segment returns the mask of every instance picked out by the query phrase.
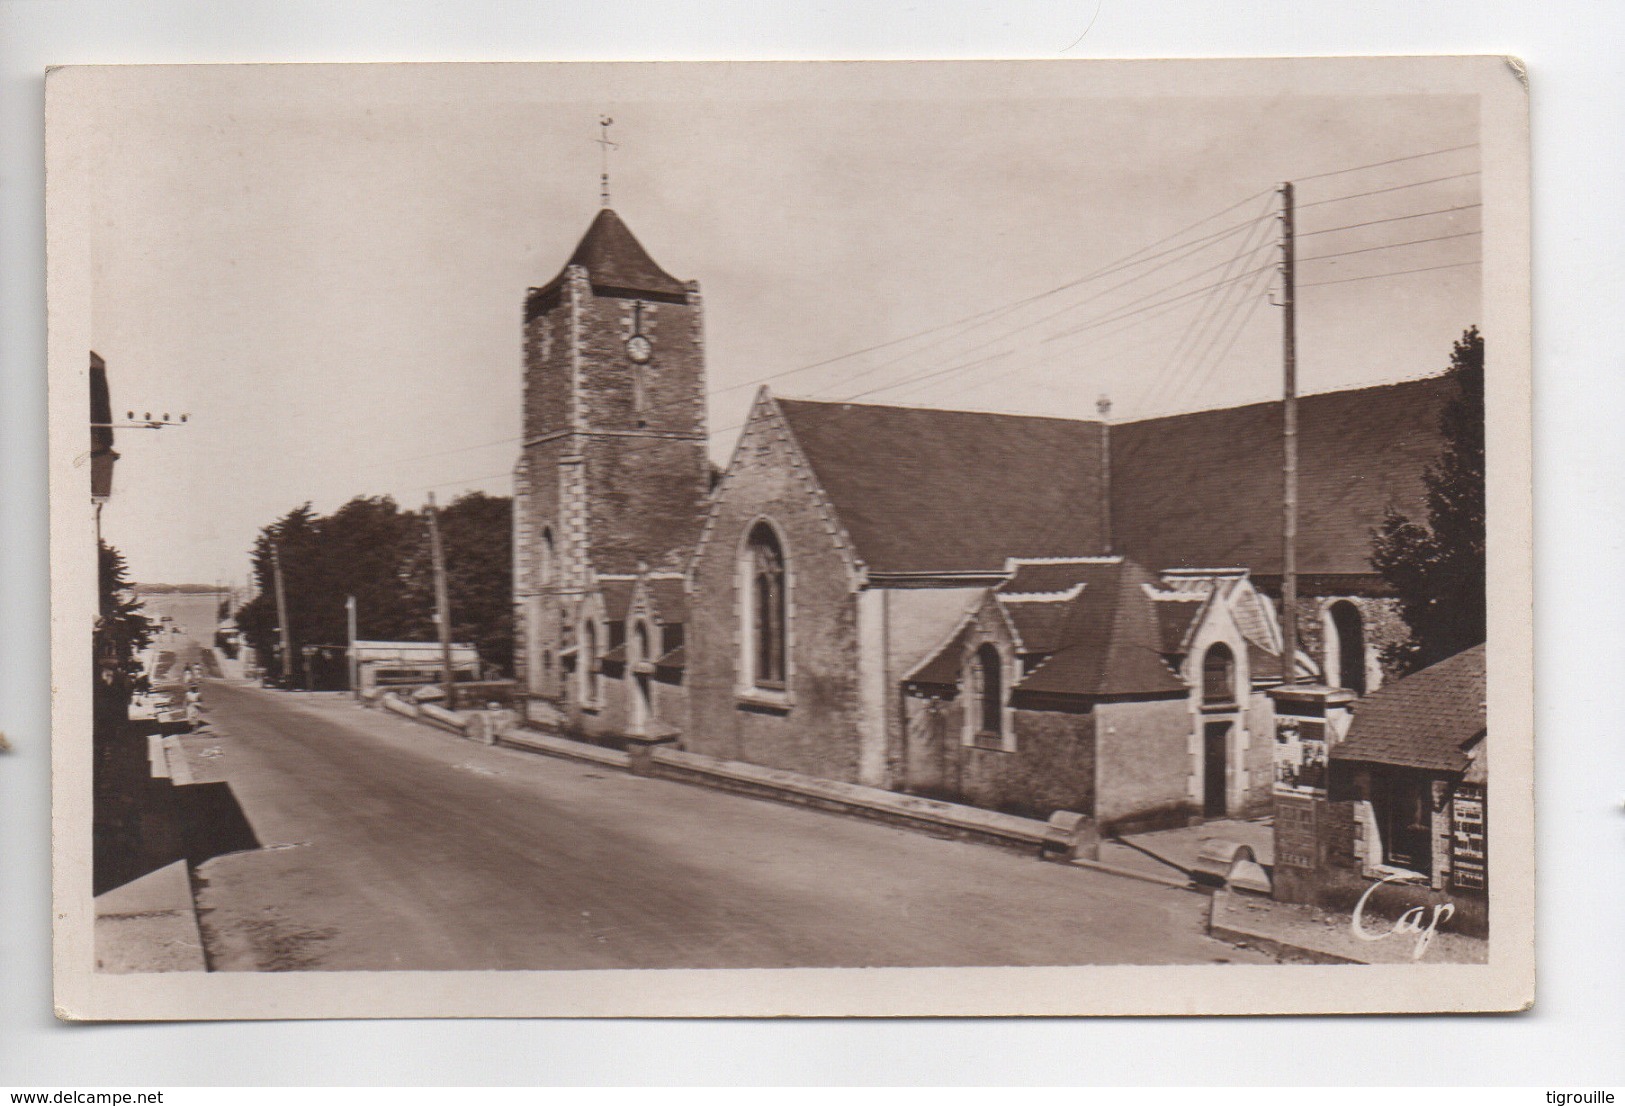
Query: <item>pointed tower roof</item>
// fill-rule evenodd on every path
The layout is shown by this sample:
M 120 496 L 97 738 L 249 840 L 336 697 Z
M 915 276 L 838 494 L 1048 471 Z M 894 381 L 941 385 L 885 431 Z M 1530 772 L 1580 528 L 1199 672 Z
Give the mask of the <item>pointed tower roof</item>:
M 688 287 L 658 266 L 615 212 L 607 207 L 600 210 L 565 266 L 579 265 L 586 269 L 594 285 L 644 293 L 684 295 Z M 548 286 L 555 284 L 564 276 L 562 271 Z

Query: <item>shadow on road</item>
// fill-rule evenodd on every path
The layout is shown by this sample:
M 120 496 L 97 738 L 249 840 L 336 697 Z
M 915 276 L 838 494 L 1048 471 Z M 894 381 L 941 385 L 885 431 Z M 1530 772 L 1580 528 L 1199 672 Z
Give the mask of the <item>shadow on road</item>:
M 229 784 L 222 782 L 175 785 L 170 779 L 152 776 L 148 737 L 186 731 L 186 725 L 136 720 L 99 726 L 96 734 L 93 839 L 93 892 L 96 896 L 184 858 L 193 867 L 214 856 L 261 847 Z

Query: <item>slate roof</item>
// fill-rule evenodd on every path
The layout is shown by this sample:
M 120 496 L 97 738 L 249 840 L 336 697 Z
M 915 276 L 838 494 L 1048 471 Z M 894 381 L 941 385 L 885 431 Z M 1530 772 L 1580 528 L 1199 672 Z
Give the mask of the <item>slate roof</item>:
M 1101 551 L 1101 424 L 1093 421 L 779 399 L 777 405 L 865 563 L 875 572 L 995 572 L 1007 559 L 1079 556 Z M 1281 572 L 1281 404 L 1272 402 L 1116 424 L 1111 429 L 1113 547 L 1153 569 L 1246 566 L 1256 576 Z M 1416 516 L 1423 510 L 1422 472 L 1439 453 L 1438 415 L 1455 384 L 1441 377 L 1301 397 L 1299 404 L 1300 463 L 1299 571 L 1306 574 L 1369 574 L 1370 531 L 1380 525 L 1390 504 Z
M 1086 421 L 941 410 L 778 399 L 780 410 L 863 561 L 875 572 L 1002 572 L 1008 558 L 1071 556 L 1099 550 L 1100 425 Z
M 1486 733 L 1485 646 L 1479 645 L 1386 686 L 1357 703 L 1348 736 L 1330 752 L 1331 759 L 1400 766 L 1449 773 L 1465 773 L 1473 759 L 1468 752 Z
M 908 682 L 912 683 L 951 687 L 959 682 L 965 644 L 970 631 L 968 622 L 955 633 L 951 640 L 925 663 L 908 676 Z
M 1112 427 L 1112 517 L 1115 546 L 1155 570 L 1177 567 L 1246 566 L 1257 576 L 1281 572 L 1281 404 L 1273 402 L 1118 424 Z M 1301 574 L 1369 573 L 1370 530 L 1380 525 L 1390 503 L 1415 516 L 1423 510 L 1422 472 L 1439 452 L 1438 416 L 1455 384 L 1441 376 L 1393 384 L 1306 396 L 1299 400 L 1300 501 L 1298 567 Z
M 1069 609 L 1056 651 L 1018 684 L 1016 690 L 1095 697 L 1140 694 L 1183 694 L 1188 688 L 1164 660 L 1161 628 L 1154 603 L 1144 587 L 1157 581 L 1134 562 L 1119 560 L 1113 562 L 1078 565 L 1074 567 L 1085 586 L 1078 597 L 1063 604 Z
M 1017 602 L 1004 604 L 1003 609 L 1015 628 L 1024 652 L 1041 653 L 1052 653 L 1060 646 L 1061 633 L 1067 619 L 1070 607 L 1066 601 Z
M 623 621 L 627 618 L 635 581 L 630 579 L 609 579 L 600 578 L 597 583 L 604 601 L 606 621 Z
M 686 286 L 657 265 L 616 213 L 607 207 L 599 211 L 565 266 L 578 265 L 584 267 L 594 285 L 629 291 L 682 296 L 687 293 Z M 563 270 L 546 287 L 550 288 L 564 276 Z
M 1185 652 L 1185 639 L 1196 616 L 1203 609 L 1205 596 L 1193 595 L 1190 599 L 1154 601 L 1154 609 L 1157 617 L 1162 651 L 1169 654 L 1177 654 Z
M 686 622 L 687 608 L 687 599 L 683 579 L 656 578 L 648 581 L 648 590 L 651 602 L 657 616 L 662 624 L 670 625 Z

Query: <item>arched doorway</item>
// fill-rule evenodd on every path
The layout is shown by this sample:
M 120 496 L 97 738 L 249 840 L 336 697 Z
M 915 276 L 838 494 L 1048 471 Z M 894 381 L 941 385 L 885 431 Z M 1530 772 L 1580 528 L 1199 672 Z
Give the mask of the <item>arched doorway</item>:
M 1338 601 L 1330 607 L 1331 628 L 1335 637 L 1336 651 L 1336 669 L 1333 673 L 1340 687 L 1353 691 L 1358 697 L 1366 694 L 1365 646 L 1362 620 L 1358 609 L 1349 601 Z
M 1229 813 L 1229 771 L 1234 723 L 1233 719 L 1209 717 L 1202 726 L 1202 815 L 1207 818 L 1223 818 Z M 1234 711 L 1238 701 L 1235 654 L 1226 643 L 1216 641 L 1203 655 L 1201 673 L 1201 698 L 1204 713 L 1221 715 Z

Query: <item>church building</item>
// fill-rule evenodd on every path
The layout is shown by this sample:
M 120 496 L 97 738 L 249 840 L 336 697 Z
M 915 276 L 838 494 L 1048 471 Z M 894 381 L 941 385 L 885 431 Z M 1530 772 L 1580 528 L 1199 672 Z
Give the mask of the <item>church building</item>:
M 1088 814 L 1105 828 L 1131 828 L 1264 813 L 1276 771 L 1268 689 L 1281 682 L 1280 403 L 1262 403 L 1139 421 L 1052 418 L 784 399 L 763 388 L 714 488 L 705 449 L 705 370 L 699 286 L 669 277 L 606 207 L 555 279 L 529 292 L 525 312 L 525 440 L 516 475 L 516 599 L 522 700 L 531 723 L 601 744 L 664 736 L 693 752 L 881 788 L 929 795 L 1043 818 L 1057 808 Z M 1371 535 L 1390 507 L 1420 514 L 1423 472 L 1439 451 L 1438 413 L 1453 384 L 1435 377 L 1300 399 L 1299 675 L 1364 696 L 1381 684 L 1380 647 L 1405 631 L 1369 562 Z

